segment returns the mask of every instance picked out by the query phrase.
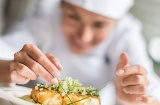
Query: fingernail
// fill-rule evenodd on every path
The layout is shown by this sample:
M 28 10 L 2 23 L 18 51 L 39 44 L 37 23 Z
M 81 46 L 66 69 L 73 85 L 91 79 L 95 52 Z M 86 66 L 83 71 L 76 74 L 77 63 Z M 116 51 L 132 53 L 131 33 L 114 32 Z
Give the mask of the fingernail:
M 52 84 L 58 84 L 58 80 L 55 78 L 54 77 L 51 81 Z
M 123 75 L 124 74 L 124 70 L 120 69 L 122 70 L 117 70 L 116 74 L 119 75 Z
M 142 101 L 142 97 L 137 97 L 136 100 L 138 101 Z
M 57 78 L 61 75 L 60 74 L 58 71 L 54 71 L 53 74 L 54 77 Z

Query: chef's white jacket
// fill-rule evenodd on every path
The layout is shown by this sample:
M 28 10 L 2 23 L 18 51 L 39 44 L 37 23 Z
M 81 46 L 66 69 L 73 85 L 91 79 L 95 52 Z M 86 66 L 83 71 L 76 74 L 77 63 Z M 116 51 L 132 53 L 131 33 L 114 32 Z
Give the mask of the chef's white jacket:
M 130 60 L 130 65 L 139 64 L 145 67 L 148 71 L 148 77 L 150 81 L 149 89 L 148 90 L 148 95 L 156 97 L 160 102 L 160 81 L 158 77 L 155 73 L 153 68 L 153 64 L 149 58 L 147 54 L 146 45 L 142 37 L 141 30 L 141 23 L 130 14 L 128 14 L 121 19 L 120 19 L 118 23 L 109 36 L 105 41 L 101 43 L 88 54 L 79 56 L 70 51 L 67 45 L 66 41 L 63 36 L 63 33 L 61 27 L 61 11 L 59 6 L 59 2 L 55 2 L 54 0 L 41 0 L 39 4 L 37 4 L 37 8 L 35 12 L 32 16 L 26 18 L 25 21 L 19 22 L 19 24 L 15 25 L 13 29 L 9 31 L 7 35 L 0 37 L 0 59 L 13 59 L 15 53 L 19 51 L 23 46 L 23 45 L 28 43 L 31 44 L 36 44 L 40 48 L 43 53 L 51 52 L 60 59 L 62 64 L 64 68 L 61 74 L 61 78 L 66 77 L 71 77 L 80 80 L 83 84 L 88 86 L 92 86 L 98 89 L 102 87 L 107 84 L 105 88 L 100 92 L 102 105 L 115 105 L 116 95 L 115 86 L 114 82 L 115 68 L 117 64 L 119 59 L 119 55 L 124 51 L 128 53 Z M 46 82 L 44 79 L 40 78 L 38 80 L 29 82 L 26 86 L 32 87 L 38 82 Z

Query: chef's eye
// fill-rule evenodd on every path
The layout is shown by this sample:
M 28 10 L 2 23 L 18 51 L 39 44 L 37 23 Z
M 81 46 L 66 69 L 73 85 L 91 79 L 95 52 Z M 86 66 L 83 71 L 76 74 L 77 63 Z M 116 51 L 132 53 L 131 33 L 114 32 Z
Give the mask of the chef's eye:
M 80 20 L 81 19 L 77 16 L 72 14 L 69 14 L 68 17 L 70 19 L 74 21 L 75 21 L 79 22 Z
M 93 25 L 94 28 L 103 28 L 105 24 L 106 23 L 100 22 L 95 22 Z

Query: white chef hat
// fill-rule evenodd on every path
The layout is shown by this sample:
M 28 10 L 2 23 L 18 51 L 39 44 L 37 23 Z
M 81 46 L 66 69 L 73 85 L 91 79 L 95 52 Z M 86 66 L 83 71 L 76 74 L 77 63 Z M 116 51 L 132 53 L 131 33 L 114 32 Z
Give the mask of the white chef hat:
M 119 19 L 125 15 L 127 13 L 134 3 L 134 0 L 63 0 L 66 2 L 82 8 L 97 14 L 107 17 L 115 19 Z

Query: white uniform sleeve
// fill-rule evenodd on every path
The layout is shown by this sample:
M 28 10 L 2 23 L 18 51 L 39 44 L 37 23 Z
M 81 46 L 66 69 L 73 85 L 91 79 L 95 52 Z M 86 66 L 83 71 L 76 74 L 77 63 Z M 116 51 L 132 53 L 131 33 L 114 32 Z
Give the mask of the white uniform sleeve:
M 57 20 L 55 18 L 57 15 L 58 14 L 54 11 L 57 11 L 59 1 L 57 0 L 50 0 L 48 1 L 42 0 L 37 3 L 36 9 L 32 16 L 28 17 L 22 22 L 21 22 L 12 28 L 8 34 L 7 32 L 7 35 L 0 37 L 0 59 L 13 59 L 13 57 L 14 53 L 18 51 L 22 48 L 24 44 L 35 44 L 41 49 L 46 49 L 43 47 L 47 47 L 50 43 L 51 42 L 53 42 L 52 38 L 53 30 L 54 28 L 56 30 L 54 26 L 51 25 L 55 25 L 56 26 L 53 20 Z
M 16 27 L 13 31 L 12 29 L 12 32 L 8 33 L 7 35 L 3 36 L 0 37 L 0 59 L 7 60 L 9 60 L 13 59 L 14 56 L 13 56 L 15 52 L 18 52 L 21 48 L 22 50 L 23 45 L 27 43 L 30 43 L 35 44 L 35 41 L 32 35 L 25 25 L 23 23 L 20 25 L 24 25 L 23 27 L 17 26 Z

